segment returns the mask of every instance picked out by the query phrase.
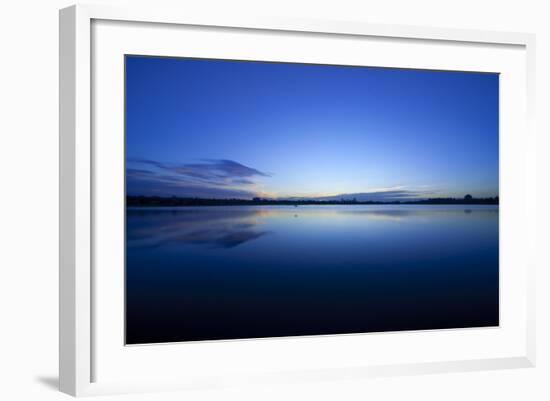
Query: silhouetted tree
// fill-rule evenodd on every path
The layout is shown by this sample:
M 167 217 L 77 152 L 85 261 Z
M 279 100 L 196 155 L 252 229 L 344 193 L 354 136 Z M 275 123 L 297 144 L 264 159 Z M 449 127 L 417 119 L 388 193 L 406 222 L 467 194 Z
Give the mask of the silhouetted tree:
M 150 196 L 135 196 L 127 195 L 126 202 L 126 206 L 203 206 L 242 205 L 288 205 L 292 206 L 305 205 L 331 205 L 340 204 L 344 205 L 353 204 L 361 204 L 365 205 L 374 204 L 444 204 L 476 204 L 499 205 L 499 200 L 498 196 L 493 198 L 474 198 L 469 194 L 462 198 L 434 198 L 414 200 L 392 201 L 376 201 L 370 200 L 364 201 L 360 201 L 355 198 L 347 200 L 343 198 L 332 200 L 298 199 L 274 199 L 255 197 L 252 199 L 240 199 L 236 198 L 220 199 L 190 198 Z

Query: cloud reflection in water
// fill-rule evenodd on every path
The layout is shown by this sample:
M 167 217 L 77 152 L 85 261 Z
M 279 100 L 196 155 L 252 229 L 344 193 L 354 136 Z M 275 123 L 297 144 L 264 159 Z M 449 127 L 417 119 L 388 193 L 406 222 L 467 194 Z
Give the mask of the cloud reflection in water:
M 127 233 L 128 247 L 156 247 L 170 242 L 201 245 L 213 248 L 232 248 L 238 246 L 267 234 L 267 231 L 259 229 L 256 218 L 264 213 L 260 210 L 253 211 L 249 210 L 236 210 L 221 208 L 152 208 L 148 209 L 142 208 L 129 208 L 127 212 Z
M 297 208 L 291 207 L 230 207 L 190 207 L 168 208 L 128 208 L 127 213 L 127 233 L 128 247 L 157 247 L 170 242 L 203 246 L 214 248 L 233 248 L 262 237 L 270 232 L 266 228 L 265 219 L 308 218 L 323 219 L 328 223 L 343 218 L 352 218 L 364 224 L 382 220 L 390 222 L 402 222 L 413 221 L 417 223 L 435 214 L 471 214 L 473 210 L 453 207 L 432 208 L 428 210 L 413 207 L 387 208 L 382 207 L 356 208 L 348 206 L 340 208 L 317 206 L 310 206 Z M 476 214 L 498 213 L 498 209 L 475 210 Z

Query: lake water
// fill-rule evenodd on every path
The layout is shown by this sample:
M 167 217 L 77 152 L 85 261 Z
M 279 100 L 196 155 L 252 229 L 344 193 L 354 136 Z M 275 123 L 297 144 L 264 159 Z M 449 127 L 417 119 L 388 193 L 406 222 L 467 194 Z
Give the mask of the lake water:
M 493 326 L 499 325 L 498 206 L 426 205 L 330 205 L 324 206 L 247 206 L 156 208 L 128 208 L 127 214 L 126 319 L 128 344 L 305 335 Z

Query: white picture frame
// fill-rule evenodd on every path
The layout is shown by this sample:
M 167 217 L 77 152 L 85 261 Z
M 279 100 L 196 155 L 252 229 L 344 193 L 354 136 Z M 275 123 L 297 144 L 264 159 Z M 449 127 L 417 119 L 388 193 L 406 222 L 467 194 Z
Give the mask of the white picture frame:
M 535 207 L 526 200 L 535 198 L 535 134 L 532 127 L 535 77 L 534 72 L 535 37 L 530 34 L 369 24 L 364 22 L 300 20 L 288 18 L 242 18 L 237 12 L 232 15 L 204 15 L 150 8 L 114 8 L 107 6 L 79 5 L 60 10 L 60 335 L 60 390 L 74 396 L 124 392 L 214 387 L 246 382 L 275 382 L 321 380 L 335 378 L 357 378 L 372 376 L 529 367 L 535 365 L 534 276 L 535 260 L 529 257 L 529 248 L 535 241 Z M 157 33 L 151 33 L 147 51 L 155 54 L 172 51 L 168 48 L 155 51 L 154 42 L 178 27 L 202 27 L 217 30 L 214 34 L 223 37 L 225 29 L 253 34 L 257 32 L 360 39 L 365 38 L 453 45 L 463 48 L 478 48 L 483 54 L 487 47 L 516 49 L 519 69 L 509 75 L 522 74 L 514 77 L 513 85 L 521 87 L 520 106 L 526 109 L 509 123 L 515 125 L 501 158 L 502 186 L 515 200 L 503 205 L 518 211 L 506 221 L 521 229 L 521 234 L 512 234 L 504 241 L 513 241 L 512 235 L 521 235 L 524 246 L 519 244 L 513 259 L 522 275 L 519 280 L 507 280 L 509 291 L 522 300 L 517 315 L 521 321 L 514 327 L 513 342 L 518 347 L 505 351 L 510 343 L 503 340 L 502 347 L 491 352 L 472 354 L 450 358 L 421 360 L 411 354 L 404 363 L 381 357 L 382 363 L 362 363 L 360 358 L 339 361 L 328 359 L 314 368 L 305 364 L 294 369 L 292 359 L 273 362 L 274 369 L 259 369 L 257 376 L 238 367 L 239 374 L 225 374 L 234 366 L 228 365 L 211 377 L 199 371 L 184 377 L 162 373 L 149 379 L 151 372 L 145 372 L 134 380 L 132 370 L 124 377 L 111 374 L 106 380 L 99 380 L 97 358 L 119 368 L 141 360 L 147 365 L 161 360 L 172 345 L 147 346 L 147 356 L 135 350 L 128 355 L 113 356 L 102 339 L 112 334 L 105 330 L 98 332 L 95 325 L 105 316 L 101 304 L 94 303 L 94 293 L 111 291 L 110 302 L 121 288 L 103 289 L 108 277 L 96 274 L 97 262 L 102 256 L 94 253 L 94 240 L 97 230 L 97 220 L 95 192 L 99 155 L 108 145 L 94 142 L 94 89 L 91 83 L 95 68 L 104 68 L 93 59 L 106 40 L 93 41 L 94 25 L 104 23 L 108 31 L 117 23 L 138 23 L 158 26 Z M 270 352 L 296 352 L 305 342 L 266 339 L 259 341 L 254 340 L 219 342 L 191 350 L 189 355 L 234 355 L 235 349 L 250 353 L 274 346 Z M 335 351 L 346 342 L 356 347 L 385 337 L 394 344 L 402 338 L 421 344 L 426 342 L 423 331 L 400 336 L 390 333 L 370 337 L 352 336 L 332 336 L 306 346 L 313 353 L 322 346 Z M 455 333 L 446 332 L 438 334 L 428 340 L 453 341 Z M 485 342 L 494 339 L 493 333 L 458 334 L 473 337 L 486 336 Z M 124 52 L 124 47 L 114 40 L 110 51 Z M 118 26 L 115 30 L 134 29 L 127 26 Z M 524 192 L 517 194 L 520 181 Z M 519 161 L 519 167 L 513 165 L 514 160 Z M 120 319 L 120 314 L 108 318 Z

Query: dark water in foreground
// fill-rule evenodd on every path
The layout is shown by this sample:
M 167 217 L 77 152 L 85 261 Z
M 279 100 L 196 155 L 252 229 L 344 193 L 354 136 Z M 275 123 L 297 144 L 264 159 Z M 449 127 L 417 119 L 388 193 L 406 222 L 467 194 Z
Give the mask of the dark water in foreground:
M 498 326 L 498 206 L 423 206 L 417 205 L 331 206 L 242 206 L 127 209 L 127 344 L 202 340 L 450 328 L 490 326 Z

